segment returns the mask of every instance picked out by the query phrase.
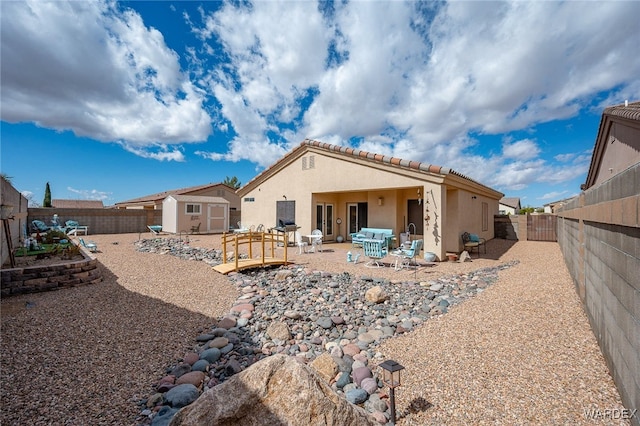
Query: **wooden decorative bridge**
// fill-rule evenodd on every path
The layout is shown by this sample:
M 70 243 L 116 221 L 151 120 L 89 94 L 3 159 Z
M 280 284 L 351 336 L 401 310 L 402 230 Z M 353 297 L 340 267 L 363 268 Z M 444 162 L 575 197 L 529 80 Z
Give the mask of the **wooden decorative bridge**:
M 250 231 L 244 232 L 229 234 L 225 232 L 222 236 L 222 247 L 224 263 L 214 266 L 213 269 L 223 274 L 251 268 L 260 268 L 268 266 L 288 265 L 287 256 L 288 239 L 286 233 L 262 232 L 254 232 Z M 248 250 L 242 250 L 249 257 L 245 259 L 241 259 L 240 246 L 248 246 Z M 226 262 L 229 258 L 228 253 L 228 246 L 233 246 L 233 258 L 231 262 Z M 283 249 L 283 258 L 276 257 L 276 250 L 280 245 Z M 260 254 L 254 258 L 254 245 L 259 245 Z M 268 249 L 269 255 L 266 254 Z

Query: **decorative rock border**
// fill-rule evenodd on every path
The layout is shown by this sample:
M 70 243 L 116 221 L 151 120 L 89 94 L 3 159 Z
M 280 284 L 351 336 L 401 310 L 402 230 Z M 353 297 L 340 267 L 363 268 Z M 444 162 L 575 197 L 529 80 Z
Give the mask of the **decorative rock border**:
M 102 274 L 98 266 L 97 258 L 81 248 L 81 253 L 85 259 L 44 266 L 40 266 L 4 269 L 0 273 L 0 293 L 2 297 L 14 295 L 47 291 L 76 286 L 97 283 L 103 280 Z

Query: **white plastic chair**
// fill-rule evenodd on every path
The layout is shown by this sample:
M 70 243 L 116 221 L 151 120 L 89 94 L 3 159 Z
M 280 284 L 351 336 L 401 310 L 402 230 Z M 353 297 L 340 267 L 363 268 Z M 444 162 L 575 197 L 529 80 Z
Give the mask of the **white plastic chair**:
M 311 235 L 313 236 L 312 241 L 312 247 L 314 252 L 318 251 L 322 252 L 322 240 L 323 236 L 322 232 L 318 229 L 316 229 L 312 231 Z
M 298 248 L 298 254 L 302 254 L 303 249 L 306 254 L 307 252 L 307 248 L 308 244 L 305 240 L 304 242 L 302 236 L 297 230 L 295 233 L 295 239 L 296 245 Z

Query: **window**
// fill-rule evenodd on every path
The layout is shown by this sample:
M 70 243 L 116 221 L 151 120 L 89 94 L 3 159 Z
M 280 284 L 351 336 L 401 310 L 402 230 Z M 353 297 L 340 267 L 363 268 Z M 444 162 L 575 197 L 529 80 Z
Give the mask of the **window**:
M 216 192 L 217 196 L 222 197 L 226 196 L 225 195 L 225 190 L 223 189 L 218 189 Z
M 201 204 L 186 204 L 186 213 L 189 214 L 200 214 L 201 212 Z
M 489 223 L 488 207 L 488 203 L 484 202 L 482 204 L 482 231 L 488 231 Z
M 245 197 L 244 200 L 246 202 L 255 202 L 255 198 L 253 197 Z

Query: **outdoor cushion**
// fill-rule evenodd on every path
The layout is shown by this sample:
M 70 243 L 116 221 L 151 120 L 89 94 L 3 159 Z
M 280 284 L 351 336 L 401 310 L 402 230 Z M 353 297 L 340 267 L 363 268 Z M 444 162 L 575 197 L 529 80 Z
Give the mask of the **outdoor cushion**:
M 384 235 L 381 233 L 376 233 L 373 235 L 373 239 L 376 240 L 384 240 Z
M 79 226 L 79 221 L 69 220 L 65 222 L 65 225 L 68 227 L 74 227 Z
M 368 230 L 365 234 L 365 238 L 368 239 L 373 239 L 374 235 L 374 233 L 369 231 Z
M 475 234 L 470 234 L 469 237 L 469 241 L 471 242 L 475 242 L 479 243 L 480 241 L 479 236 Z

